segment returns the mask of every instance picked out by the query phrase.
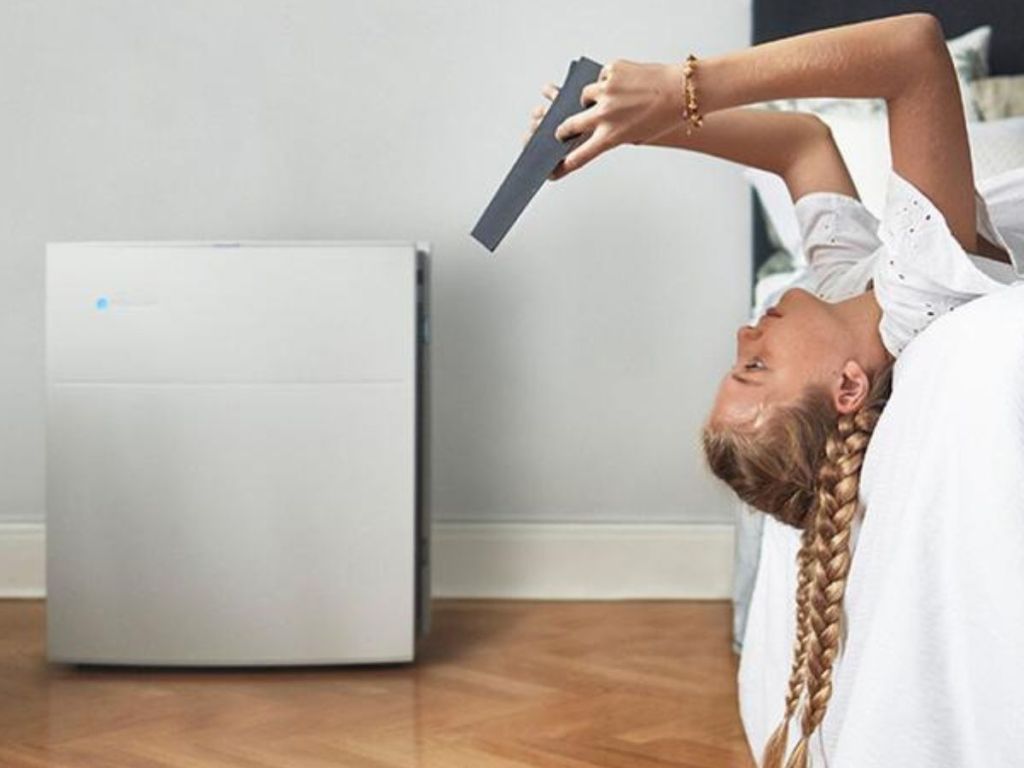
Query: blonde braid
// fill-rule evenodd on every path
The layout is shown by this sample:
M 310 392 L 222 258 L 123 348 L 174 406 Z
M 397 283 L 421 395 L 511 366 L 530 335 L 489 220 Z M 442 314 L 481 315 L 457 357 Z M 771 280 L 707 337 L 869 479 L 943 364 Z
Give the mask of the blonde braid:
M 810 582 L 807 609 L 808 630 L 806 636 L 805 665 L 806 698 L 802 715 L 802 734 L 785 768 L 807 768 L 809 757 L 809 739 L 823 720 L 832 692 L 832 675 L 841 640 L 842 605 L 851 558 L 850 540 L 852 525 L 858 506 L 860 472 L 867 447 L 888 396 L 890 371 L 886 371 L 881 380 L 875 383 L 864 407 L 854 414 L 839 416 L 836 433 L 826 442 L 825 461 L 820 469 L 816 508 L 812 519 L 813 537 L 808 567 Z
M 763 750 L 762 761 L 763 768 L 781 768 L 786 752 L 788 738 L 789 724 L 796 711 L 805 687 L 807 649 L 806 647 L 809 628 L 808 613 L 808 603 L 810 596 L 810 570 L 811 546 L 813 538 L 810 527 L 804 529 L 798 554 L 796 625 L 793 660 L 789 679 L 783 720 L 771 735 Z
M 807 698 L 802 715 L 802 735 L 787 764 L 787 768 L 806 768 L 808 740 L 823 718 L 832 690 L 832 669 L 839 647 L 842 601 L 850 560 L 850 529 L 857 507 L 858 476 L 864 449 L 868 441 L 867 435 L 854 430 L 853 420 L 845 415 L 840 421 L 839 436 L 830 439 L 826 450 L 828 459 L 822 469 L 823 481 L 819 489 L 819 501 L 814 520 L 814 535 L 810 565 L 810 579 L 806 660 L 806 686 Z
M 890 364 L 877 373 L 863 407 L 856 414 L 839 416 L 831 433 L 823 439 L 822 460 L 817 469 L 813 506 L 805 516 L 798 563 L 796 630 L 792 663 L 782 722 L 768 739 L 762 757 L 763 768 L 780 768 L 785 757 L 790 722 L 802 701 L 801 736 L 786 764 L 786 768 L 807 768 L 809 759 L 809 739 L 824 718 L 832 690 L 832 669 L 839 650 L 842 604 L 851 557 L 850 539 L 852 524 L 858 505 L 860 471 L 869 440 L 890 394 L 892 368 Z M 814 398 L 809 398 L 807 412 L 813 412 Z M 823 401 L 829 396 L 823 391 L 816 396 Z

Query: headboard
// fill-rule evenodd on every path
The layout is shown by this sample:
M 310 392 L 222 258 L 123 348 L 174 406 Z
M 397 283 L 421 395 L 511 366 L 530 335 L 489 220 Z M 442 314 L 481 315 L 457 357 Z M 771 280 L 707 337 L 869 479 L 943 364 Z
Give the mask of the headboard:
M 812 0 L 756 0 L 753 4 L 753 44 L 764 42 L 821 28 L 913 11 L 927 11 L 939 18 L 947 37 L 955 37 L 985 23 L 993 27 L 990 57 L 992 75 L 1024 73 L 1024 3 L 1019 0 L 945 0 L 929 2 L 912 2 L 908 0 Z M 765 220 L 759 204 L 753 196 L 753 252 L 752 267 L 754 274 L 771 253 Z

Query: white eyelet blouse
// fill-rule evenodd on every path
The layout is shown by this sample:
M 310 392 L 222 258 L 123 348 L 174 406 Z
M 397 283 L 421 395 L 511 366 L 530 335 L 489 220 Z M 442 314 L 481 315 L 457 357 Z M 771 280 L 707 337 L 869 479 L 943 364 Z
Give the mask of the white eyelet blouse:
M 804 195 L 794 204 L 808 263 L 802 275 L 788 287 L 801 287 L 829 301 L 840 301 L 872 288 L 883 313 L 879 328 L 883 344 L 895 358 L 935 320 L 967 302 L 1024 279 L 1024 168 L 1018 168 L 980 182 L 976 191 L 976 224 L 978 233 L 1010 254 L 1011 265 L 965 251 L 953 236 L 943 216 L 925 194 L 898 173 L 890 172 L 884 213 L 881 222 L 857 199 L 840 193 L 816 192 Z

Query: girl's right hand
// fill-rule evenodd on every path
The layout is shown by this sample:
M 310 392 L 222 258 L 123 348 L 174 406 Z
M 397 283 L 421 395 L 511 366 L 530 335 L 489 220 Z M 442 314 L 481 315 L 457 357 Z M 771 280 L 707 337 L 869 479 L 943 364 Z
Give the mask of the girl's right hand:
M 684 64 L 640 63 L 617 59 L 602 68 L 599 79 L 583 88 L 580 101 L 584 109 L 567 118 L 556 128 L 555 137 L 562 142 L 580 135 L 585 137 L 557 167 L 551 178 L 557 179 L 577 170 L 608 150 L 623 144 L 644 144 L 654 140 L 664 133 L 682 124 L 684 112 Z M 531 134 L 547 111 L 546 105 L 535 109 L 531 115 Z M 542 91 L 550 102 L 558 95 L 558 88 L 549 83 Z

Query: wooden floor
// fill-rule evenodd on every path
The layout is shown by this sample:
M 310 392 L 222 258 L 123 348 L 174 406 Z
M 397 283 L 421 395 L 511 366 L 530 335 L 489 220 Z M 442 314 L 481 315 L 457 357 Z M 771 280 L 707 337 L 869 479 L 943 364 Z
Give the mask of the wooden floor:
M 40 766 L 124 768 L 237 766 L 241 768 L 405 767 L 440 768 L 555 768 L 676 766 L 706 768 L 752 765 L 738 718 L 735 691 L 736 663 L 729 644 L 730 610 L 726 603 L 667 601 L 637 602 L 551 602 L 440 600 L 434 603 L 433 627 L 414 665 L 227 670 L 166 670 L 48 665 L 44 658 L 44 603 L 32 601 L 0 601 L 0 767 L 35 768 Z

